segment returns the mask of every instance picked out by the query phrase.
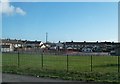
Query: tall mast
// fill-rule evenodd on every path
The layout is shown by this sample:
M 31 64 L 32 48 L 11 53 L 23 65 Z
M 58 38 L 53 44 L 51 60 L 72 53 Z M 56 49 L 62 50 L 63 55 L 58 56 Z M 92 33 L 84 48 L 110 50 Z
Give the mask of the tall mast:
M 46 31 L 46 44 L 48 41 L 48 33 Z

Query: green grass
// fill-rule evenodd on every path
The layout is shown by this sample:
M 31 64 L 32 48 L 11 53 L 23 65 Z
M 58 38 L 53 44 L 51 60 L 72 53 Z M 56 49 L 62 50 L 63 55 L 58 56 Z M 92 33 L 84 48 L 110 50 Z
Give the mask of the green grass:
M 19 58 L 19 68 L 18 65 L 18 55 L 16 54 L 4 53 L 2 56 L 3 72 L 11 72 L 9 71 L 16 73 L 20 72 L 33 75 L 33 74 L 37 74 L 41 75 L 41 72 L 45 74 L 42 74 L 42 76 L 58 77 L 58 78 L 74 80 L 84 80 L 82 79 L 90 80 L 105 81 L 103 80 L 110 81 L 117 81 L 117 80 L 118 74 L 117 76 L 118 68 L 118 56 L 92 56 L 92 73 L 91 70 L 91 56 L 68 56 L 68 71 L 70 72 L 66 72 L 67 66 L 67 56 L 51 55 L 43 55 L 43 69 L 42 66 L 42 58 L 41 54 L 35 53 L 37 54 L 20 54 Z M 57 73 L 53 74 L 53 71 Z M 56 72 L 60 72 L 59 74 Z M 61 72 L 62 76 L 60 74 Z M 84 74 L 88 73 L 87 74 L 87 75 Z M 62 78 L 65 77 L 67 78 Z M 68 73 L 70 74 L 67 74 Z
M 93 56 L 92 59 L 93 57 L 92 64 L 92 70 L 98 72 L 98 71 L 101 72 L 117 72 L 118 70 L 118 57 L 116 56 Z M 91 71 L 91 57 L 89 56 L 68 56 L 68 69 L 71 71 Z M 66 70 L 67 58 L 66 56 L 60 56 L 50 55 L 52 56 L 48 55 L 43 55 L 43 64 L 43 68 L 47 69 L 58 70 Z M 39 69 L 42 68 L 42 65 L 41 54 L 20 54 L 19 65 L 19 67 L 23 68 L 32 67 L 30 68 L 35 68 Z M 18 66 L 18 55 L 16 54 L 3 54 L 2 57 L 3 62 L 3 66 Z

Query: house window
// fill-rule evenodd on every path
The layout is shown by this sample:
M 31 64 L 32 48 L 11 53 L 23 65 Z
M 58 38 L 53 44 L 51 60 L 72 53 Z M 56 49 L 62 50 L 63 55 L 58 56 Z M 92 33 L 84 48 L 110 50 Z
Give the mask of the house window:
M 2 45 L 2 48 L 10 48 L 10 45 Z

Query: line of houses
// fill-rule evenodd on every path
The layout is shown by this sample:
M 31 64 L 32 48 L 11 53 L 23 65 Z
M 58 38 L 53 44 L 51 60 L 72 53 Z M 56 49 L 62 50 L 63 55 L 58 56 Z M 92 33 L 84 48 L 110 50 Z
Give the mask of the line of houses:
M 2 39 L 2 43 L 0 44 L 1 46 L 1 52 L 10 52 L 17 51 L 19 49 L 20 50 L 27 51 L 31 51 L 36 49 L 37 50 L 45 48 L 45 44 L 44 46 L 43 42 L 39 41 L 31 41 L 23 40 L 9 39 Z
M 2 39 L 2 43 L 0 44 L 1 46 L 1 52 L 11 52 L 19 50 L 17 49 L 21 50 L 26 51 L 31 51 L 38 50 L 36 51 L 43 49 L 51 50 L 66 51 L 66 50 L 71 51 L 86 52 L 108 52 L 112 54 L 120 54 L 120 43 L 116 42 L 97 42 L 99 41 L 95 42 L 85 42 L 87 41 L 81 42 L 72 42 L 74 41 L 68 42 L 60 42 L 60 41 L 57 43 L 44 43 L 41 41 L 32 41 L 24 40 L 8 39 Z

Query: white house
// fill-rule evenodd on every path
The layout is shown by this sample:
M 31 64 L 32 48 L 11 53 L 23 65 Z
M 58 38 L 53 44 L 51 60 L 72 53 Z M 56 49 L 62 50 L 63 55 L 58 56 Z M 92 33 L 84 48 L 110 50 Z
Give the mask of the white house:
M 2 39 L 2 43 L 0 44 L 1 46 L 1 52 L 11 52 L 15 50 L 15 48 L 22 47 L 23 46 L 21 40 L 19 40 L 13 39 L 15 40 L 9 39 Z
M 39 41 L 30 41 L 24 40 L 26 41 L 20 40 L 13 39 L 15 40 L 11 39 L 2 39 L 2 43 L 0 44 L 1 48 L 1 50 L 0 48 L 1 52 L 12 52 L 19 49 L 20 50 L 28 50 L 41 49 L 46 48 L 46 47 L 43 42 Z
M 42 41 L 39 45 L 41 49 L 45 49 L 47 47 Z
M 1 52 L 10 52 L 14 51 L 14 48 L 12 44 L 4 44 L 6 45 L 3 44 L 1 48 Z

